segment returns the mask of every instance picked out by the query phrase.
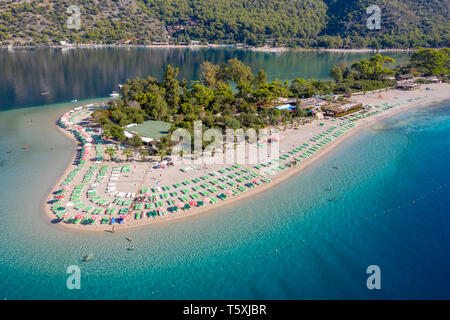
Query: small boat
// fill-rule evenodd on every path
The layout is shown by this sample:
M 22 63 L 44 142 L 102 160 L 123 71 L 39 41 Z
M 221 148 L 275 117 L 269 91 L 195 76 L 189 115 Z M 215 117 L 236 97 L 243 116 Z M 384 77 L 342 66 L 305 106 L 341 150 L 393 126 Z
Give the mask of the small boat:
M 41 95 L 48 95 L 49 94 L 48 90 L 47 92 L 41 92 Z
M 91 260 L 93 256 L 93 254 L 90 254 L 90 255 L 83 257 L 82 261 L 86 261 L 84 262 Z
M 74 103 L 78 101 L 79 100 L 75 99 L 70 102 Z
M 113 91 L 110 95 L 110 97 L 118 97 L 121 95 L 115 91 Z

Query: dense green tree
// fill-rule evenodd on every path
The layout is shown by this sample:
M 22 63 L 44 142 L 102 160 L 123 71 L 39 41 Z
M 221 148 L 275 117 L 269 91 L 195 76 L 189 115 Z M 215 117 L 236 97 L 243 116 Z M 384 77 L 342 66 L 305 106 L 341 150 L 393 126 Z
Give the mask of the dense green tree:
M 177 107 L 179 102 L 180 96 L 180 90 L 179 83 L 176 79 L 177 75 L 178 77 L 179 70 L 178 68 L 174 68 L 170 65 L 168 65 L 165 72 L 164 79 L 162 84 L 165 91 L 165 99 L 167 103 L 168 107 L 172 109 Z
M 411 57 L 411 66 L 418 69 L 420 71 L 425 73 L 425 75 L 442 75 L 450 72 L 450 51 L 448 48 L 439 50 L 432 49 L 428 49 L 420 48 L 416 53 L 415 51 Z

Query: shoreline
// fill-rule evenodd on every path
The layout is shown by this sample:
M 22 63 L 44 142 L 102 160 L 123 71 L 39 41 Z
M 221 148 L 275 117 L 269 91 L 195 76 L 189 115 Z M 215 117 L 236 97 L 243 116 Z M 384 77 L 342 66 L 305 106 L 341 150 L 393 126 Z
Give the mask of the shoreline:
M 413 52 L 418 50 L 415 48 L 382 48 L 378 49 L 370 48 L 329 48 L 313 47 L 309 48 L 301 47 L 274 47 L 262 46 L 258 47 L 252 46 L 238 46 L 234 44 L 151 44 L 144 45 L 134 44 L 76 44 L 74 45 L 67 45 L 29 46 L 25 45 L 19 46 L 8 46 L 4 45 L 0 46 L 0 49 L 14 50 L 17 49 L 39 49 L 43 48 L 62 49 L 86 49 L 109 48 L 139 48 L 174 49 L 191 49 L 193 50 L 202 48 L 221 49 L 231 48 L 239 50 L 245 50 L 257 52 L 272 53 L 297 52 L 321 52 L 344 53 L 360 53 L 371 52 L 375 53 L 392 52 Z
M 293 177 L 311 164 L 323 157 L 349 138 L 362 129 L 369 127 L 381 120 L 388 118 L 411 109 L 447 100 L 450 96 L 441 96 L 436 94 L 423 100 L 410 102 L 407 105 L 392 109 L 374 118 L 369 118 L 364 122 L 359 124 L 352 130 L 347 131 L 336 139 L 329 145 L 320 150 L 312 156 L 298 164 L 294 167 L 282 172 L 274 177 L 270 177 L 272 182 L 264 184 L 213 205 L 208 205 L 201 207 L 195 207 L 187 211 L 181 211 L 158 217 L 156 219 L 148 218 L 138 221 L 134 219 L 132 224 L 128 221 L 122 225 L 116 225 L 116 232 L 157 224 L 163 224 L 175 220 L 195 216 L 201 213 L 210 212 L 218 208 L 234 204 L 238 201 L 248 198 L 276 186 L 282 182 Z M 60 223 L 56 223 L 62 228 L 80 233 L 85 231 L 90 232 L 111 232 L 111 224 L 103 224 L 88 226 Z M 71 164 L 69 164 L 51 190 L 53 190 L 60 184 L 70 171 L 74 169 L 73 162 L 76 157 L 76 146 L 75 151 L 71 159 Z M 51 221 L 56 218 L 54 214 L 50 212 L 50 205 L 46 202 L 53 193 L 50 191 L 46 198 L 42 208 Z M 66 130 L 58 126 L 65 136 L 74 141 L 74 137 Z M 367 100 L 365 95 L 357 97 L 362 100 Z M 241 165 L 247 169 L 251 166 Z M 420 87 L 423 93 L 424 85 Z M 445 84 L 440 86 L 446 86 Z

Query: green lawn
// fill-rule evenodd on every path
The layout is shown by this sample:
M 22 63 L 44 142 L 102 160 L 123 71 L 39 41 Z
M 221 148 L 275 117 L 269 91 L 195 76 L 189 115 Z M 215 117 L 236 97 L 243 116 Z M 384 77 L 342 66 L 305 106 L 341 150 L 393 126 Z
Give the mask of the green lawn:
M 159 121 L 148 120 L 150 121 L 146 121 L 141 124 L 125 129 L 127 131 L 131 133 L 135 133 L 143 137 L 151 138 L 156 140 L 163 136 L 168 134 L 168 131 L 172 124 Z

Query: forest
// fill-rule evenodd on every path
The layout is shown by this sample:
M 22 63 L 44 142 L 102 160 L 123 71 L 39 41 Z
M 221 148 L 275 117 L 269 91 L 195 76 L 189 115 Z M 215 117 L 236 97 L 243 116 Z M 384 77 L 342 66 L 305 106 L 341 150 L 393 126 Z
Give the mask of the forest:
M 0 45 L 56 45 L 63 41 L 76 44 L 141 44 L 160 43 L 189 44 L 194 41 L 212 44 L 241 44 L 251 46 L 280 46 L 310 48 L 389 48 L 446 47 L 450 45 L 448 10 L 448 0 L 380 0 L 376 2 L 380 10 L 380 29 L 373 30 L 367 27 L 367 20 L 373 18 L 366 10 L 373 2 L 368 0 L 101 0 L 28 0 L 5 0 L 0 3 Z M 80 30 L 68 29 L 66 21 L 74 14 L 67 11 L 68 7 L 75 4 L 80 8 L 81 26 Z

